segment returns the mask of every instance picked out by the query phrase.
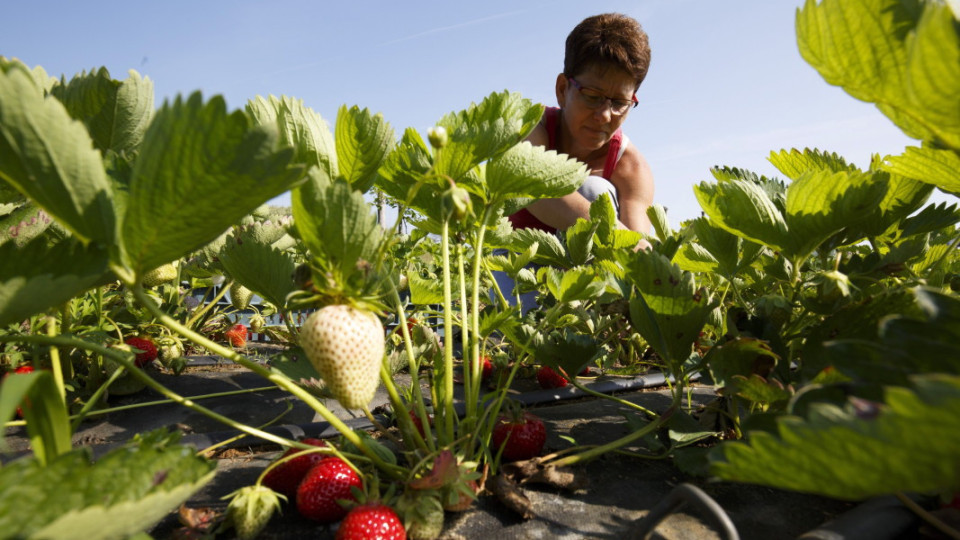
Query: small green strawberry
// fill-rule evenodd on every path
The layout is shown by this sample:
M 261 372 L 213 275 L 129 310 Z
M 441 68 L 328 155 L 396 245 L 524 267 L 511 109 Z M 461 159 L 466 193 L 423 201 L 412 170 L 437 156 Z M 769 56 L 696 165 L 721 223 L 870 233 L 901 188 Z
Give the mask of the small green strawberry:
M 144 286 L 153 287 L 169 282 L 177 278 L 178 273 L 177 268 L 173 263 L 167 263 L 145 273 L 141 280 Z
M 381 322 L 373 313 L 347 305 L 331 305 L 320 309 L 310 315 L 302 326 L 300 334 L 300 345 L 334 397 L 347 409 L 356 409 L 368 406 L 375 394 L 379 381 L 379 373 L 385 350 L 385 333 Z
M 242 540 L 251 540 L 257 537 L 266 527 L 274 512 L 280 508 L 280 498 L 286 498 L 261 484 L 246 486 L 223 498 L 231 498 L 226 512 L 227 518 L 231 521 L 236 532 L 236 537 Z
M 254 313 L 249 320 L 249 327 L 251 332 L 256 333 L 260 333 L 263 328 L 266 324 L 265 318 L 259 313 Z
M 408 490 L 399 498 L 398 507 L 404 519 L 408 537 L 412 540 L 434 540 L 440 536 L 443 529 L 445 516 L 439 491 L 435 490 Z
M 234 281 L 229 290 L 232 306 L 238 310 L 245 310 L 250 304 L 253 295 L 252 291 L 236 281 Z

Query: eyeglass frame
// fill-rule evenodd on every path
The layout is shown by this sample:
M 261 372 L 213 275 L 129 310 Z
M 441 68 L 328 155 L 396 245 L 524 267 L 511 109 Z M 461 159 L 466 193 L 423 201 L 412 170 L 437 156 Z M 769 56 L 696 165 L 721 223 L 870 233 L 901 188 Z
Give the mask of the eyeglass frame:
M 583 98 L 586 106 L 591 109 L 597 109 L 609 102 L 610 109 L 612 114 L 619 116 L 626 114 L 630 109 L 635 108 L 639 102 L 635 92 L 629 101 L 633 105 L 628 105 L 619 113 L 616 107 L 617 102 L 627 102 L 628 100 L 617 98 L 611 98 L 590 87 L 586 87 L 573 77 L 567 77 L 567 80 L 572 83 L 577 90 L 579 95 Z M 585 89 L 597 92 L 598 95 L 589 95 L 582 93 Z M 591 100 L 601 99 L 604 100 L 591 105 Z

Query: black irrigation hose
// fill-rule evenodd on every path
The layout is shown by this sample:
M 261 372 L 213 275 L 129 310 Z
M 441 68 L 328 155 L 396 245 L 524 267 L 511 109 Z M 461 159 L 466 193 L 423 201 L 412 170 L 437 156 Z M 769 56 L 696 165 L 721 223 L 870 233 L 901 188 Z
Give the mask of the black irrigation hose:
M 919 517 L 894 496 L 890 495 L 869 500 L 821 526 L 798 537 L 798 540 L 895 540 L 915 528 L 919 522 Z

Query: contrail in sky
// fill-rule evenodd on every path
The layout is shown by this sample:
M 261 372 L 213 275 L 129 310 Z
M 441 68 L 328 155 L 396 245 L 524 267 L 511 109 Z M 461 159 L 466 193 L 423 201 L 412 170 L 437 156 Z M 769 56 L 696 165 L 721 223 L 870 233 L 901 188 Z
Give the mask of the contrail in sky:
M 424 36 L 446 32 L 452 30 L 503 18 L 509 17 L 523 13 L 528 12 L 529 8 L 485 17 L 457 24 L 431 29 L 407 36 L 385 42 L 381 45 L 390 45 L 418 38 Z

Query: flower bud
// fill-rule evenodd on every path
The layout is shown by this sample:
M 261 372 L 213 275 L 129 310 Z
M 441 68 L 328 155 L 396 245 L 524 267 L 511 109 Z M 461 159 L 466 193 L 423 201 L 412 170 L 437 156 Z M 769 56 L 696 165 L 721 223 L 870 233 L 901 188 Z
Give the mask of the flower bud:
M 449 217 L 458 221 L 462 221 L 466 218 L 472 215 L 472 201 L 469 194 L 464 188 L 454 185 L 444 192 L 442 196 L 442 207 L 445 217 Z
M 444 148 L 449 140 L 447 132 L 445 128 L 441 126 L 436 126 L 428 129 L 428 139 L 432 147 L 436 149 Z

